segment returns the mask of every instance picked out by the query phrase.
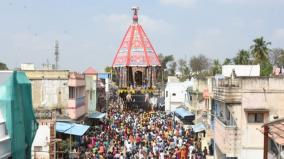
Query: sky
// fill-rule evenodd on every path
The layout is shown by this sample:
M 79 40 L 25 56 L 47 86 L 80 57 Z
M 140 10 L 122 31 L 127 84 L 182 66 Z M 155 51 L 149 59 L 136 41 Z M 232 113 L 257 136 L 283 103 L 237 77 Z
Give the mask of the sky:
M 41 0 L 0 0 L 0 62 L 6 63 L 9 68 L 19 67 L 23 63 L 35 63 L 37 68 L 41 68 L 43 63 L 54 63 L 54 54 L 55 40 L 59 41 L 59 68 L 80 72 L 91 66 L 99 71 L 103 71 L 106 66 L 111 66 L 113 59 L 125 33 L 128 27 L 132 22 L 132 16 L 131 7 L 135 6 L 139 6 L 139 22 L 142 26 L 147 34 L 157 53 L 162 53 L 166 55 L 174 54 L 175 58 L 190 59 L 191 56 L 202 54 L 213 59 L 217 58 L 222 61 L 225 57 L 233 58 L 240 49 L 248 49 L 253 43 L 253 39 L 263 36 L 265 40 L 272 43 L 271 48 L 284 48 L 284 15 L 283 10 L 284 4 L 284 0 L 118 0 Z

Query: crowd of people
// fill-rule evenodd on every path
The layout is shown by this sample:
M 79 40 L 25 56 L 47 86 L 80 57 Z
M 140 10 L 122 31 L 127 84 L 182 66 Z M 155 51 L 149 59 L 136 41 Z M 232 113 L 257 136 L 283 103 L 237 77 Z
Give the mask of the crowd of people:
M 80 158 L 109 159 L 132 159 L 130 158 L 139 159 L 205 159 L 208 154 L 208 151 L 206 147 L 202 147 L 200 138 L 189 129 L 185 130 L 181 124 L 174 121 L 172 116 L 167 114 L 163 111 L 148 112 L 128 110 L 122 110 L 119 105 L 114 103 L 108 111 L 103 123 L 92 128 L 87 135 L 81 137 L 81 143 L 78 149 L 73 150 L 81 153 Z

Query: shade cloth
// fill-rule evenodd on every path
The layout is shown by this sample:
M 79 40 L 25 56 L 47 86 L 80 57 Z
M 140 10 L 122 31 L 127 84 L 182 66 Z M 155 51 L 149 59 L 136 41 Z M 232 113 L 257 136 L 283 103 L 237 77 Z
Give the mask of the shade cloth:
M 91 127 L 87 125 L 78 124 L 74 123 L 72 123 L 56 122 L 56 131 L 59 132 L 67 134 L 75 135 L 76 136 L 80 136 L 84 135 L 86 131 Z
M 106 113 L 96 112 L 92 113 L 87 117 L 90 118 L 96 119 L 100 119 L 104 117 L 105 117 Z

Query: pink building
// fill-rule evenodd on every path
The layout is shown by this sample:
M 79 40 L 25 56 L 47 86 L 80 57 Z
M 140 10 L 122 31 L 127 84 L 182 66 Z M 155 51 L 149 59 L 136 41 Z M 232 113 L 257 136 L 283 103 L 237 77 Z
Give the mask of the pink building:
M 81 117 L 86 114 L 87 110 L 86 111 L 85 98 L 85 79 L 84 75 L 74 72 L 70 72 L 69 75 L 68 85 L 69 87 L 69 97 L 67 109 L 68 111 L 68 116 L 72 119 L 77 119 Z

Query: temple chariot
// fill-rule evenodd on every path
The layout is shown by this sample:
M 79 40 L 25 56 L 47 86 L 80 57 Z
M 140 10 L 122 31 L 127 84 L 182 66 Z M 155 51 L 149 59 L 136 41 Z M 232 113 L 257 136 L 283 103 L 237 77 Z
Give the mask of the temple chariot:
M 127 103 L 127 105 L 132 107 L 147 108 L 148 106 L 150 97 L 154 95 L 157 90 L 157 78 L 160 72 L 161 65 L 158 57 L 148 37 L 142 27 L 138 22 L 138 7 L 132 7 L 133 15 L 133 23 L 129 26 L 125 35 L 119 47 L 112 64 L 113 76 L 116 83 L 117 83 L 119 96 Z

